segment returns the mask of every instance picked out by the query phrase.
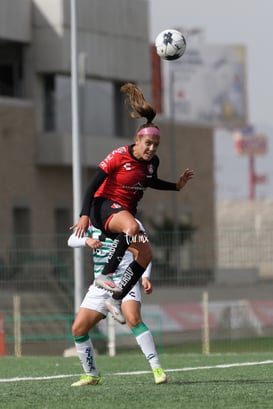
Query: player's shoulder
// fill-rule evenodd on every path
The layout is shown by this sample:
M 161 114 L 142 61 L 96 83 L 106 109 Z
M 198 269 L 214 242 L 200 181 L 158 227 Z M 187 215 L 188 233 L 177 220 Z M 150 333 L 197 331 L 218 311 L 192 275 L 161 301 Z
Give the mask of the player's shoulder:
M 126 144 L 126 146 L 119 147 L 115 149 L 110 153 L 113 155 L 124 155 L 128 153 L 128 148 L 129 148 Z
M 126 156 L 126 155 L 128 152 L 128 148 L 127 146 L 123 146 L 115 149 L 107 155 L 105 159 L 100 163 L 99 167 L 103 169 L 103 170 L 109 167 L 110 166 L 115 166 L 116 162 L 118 164 L 120 161 L 122 156 Z
M 126 162 L 131 158 L 129 150 L 129 146 L 124 146 L 118 148 L 113 151 L 111 157 L 112 163 L 118 165 L 116 166 L 121 165 L 125 162 Z

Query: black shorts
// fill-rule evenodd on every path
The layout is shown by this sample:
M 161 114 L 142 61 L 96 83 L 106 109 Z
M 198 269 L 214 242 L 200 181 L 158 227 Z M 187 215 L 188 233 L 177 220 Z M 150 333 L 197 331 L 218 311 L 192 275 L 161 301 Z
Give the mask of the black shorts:
M 113 215 L 123 210 L 127 210 L 116 202 L 103 198 L 93 198 L 90 214 L 90 218 L 92 225 L 99 229 L 108 237 L 114 240 L 119 233 L 112 233 L 107 230 L 107 226 Z

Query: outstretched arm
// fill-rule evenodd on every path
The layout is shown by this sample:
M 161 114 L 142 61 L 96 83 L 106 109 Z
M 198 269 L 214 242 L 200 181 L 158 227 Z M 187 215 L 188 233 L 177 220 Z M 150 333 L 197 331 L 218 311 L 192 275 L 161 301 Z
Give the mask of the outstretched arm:
M 180 176 L 178 181 L 176 185 L 176 190 L 180 191 L 187 183 L 188 181 L 194 177 L 194 171 L 187 168 Z
M 159 190 L 164 190 L 179 191 L 186 185 L 189 180 L 193 178 L 194 174 L 194 171 L 187 168 L 180 176 L 178 182 L 176 183 L 165 181 L 156 177 L 152 178 L 149 184 L 149 187 Z

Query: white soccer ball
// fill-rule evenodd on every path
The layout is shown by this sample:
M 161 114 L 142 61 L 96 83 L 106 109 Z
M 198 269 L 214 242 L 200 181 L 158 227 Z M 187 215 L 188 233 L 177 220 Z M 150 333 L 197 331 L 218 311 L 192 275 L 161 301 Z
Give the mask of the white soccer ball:
M 173 29 L 165 29 L 156 36 L 155 43 L 156 51 L 159 56 L 163 59 L 168 60 L 175 60 L 181 57 L 184 53 L 186 49 L 186 39 L 180 31 Z

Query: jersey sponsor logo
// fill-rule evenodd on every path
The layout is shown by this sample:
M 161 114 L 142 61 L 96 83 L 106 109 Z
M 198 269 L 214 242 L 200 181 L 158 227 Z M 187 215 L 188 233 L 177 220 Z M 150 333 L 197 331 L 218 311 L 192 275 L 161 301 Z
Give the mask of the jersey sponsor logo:
M 122 188 L 129 190 L 132 190 L 136 192 L 137 191 L 142 191 L 146 190 L 146 186 L 145 188 L 141 183 L 137 183 L 137 184 L 133 186 L 123 185 L 122 184 Z
M 124 169 L 128 171 L 132 170 L 131 164 L 132 163 L 128 162 L 123 165 Z
M 127 285 L 128 283 L 133 276 L 133 272 L 130 266 L 128 266 L 121 279 L 120 284 L 121 288 L 125 287 L 126 283 Z

